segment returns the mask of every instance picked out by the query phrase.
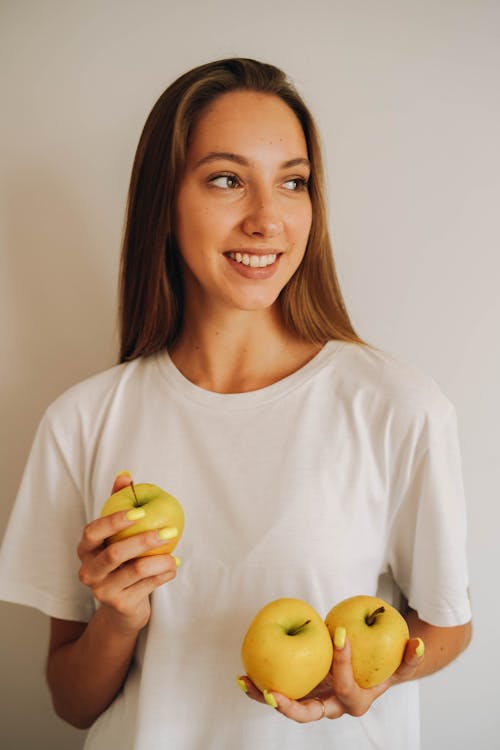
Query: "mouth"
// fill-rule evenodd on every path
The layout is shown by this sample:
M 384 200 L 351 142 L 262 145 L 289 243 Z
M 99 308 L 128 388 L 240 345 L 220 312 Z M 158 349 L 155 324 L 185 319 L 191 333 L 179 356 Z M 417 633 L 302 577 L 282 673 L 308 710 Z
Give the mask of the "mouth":
M 282 253 L 271 253 L 267 254 L 235 251 L 231 251 L 225 254 L 226 256 L 235 262 L 249 268 L 267 268 L 274 265 L 277 259 Z

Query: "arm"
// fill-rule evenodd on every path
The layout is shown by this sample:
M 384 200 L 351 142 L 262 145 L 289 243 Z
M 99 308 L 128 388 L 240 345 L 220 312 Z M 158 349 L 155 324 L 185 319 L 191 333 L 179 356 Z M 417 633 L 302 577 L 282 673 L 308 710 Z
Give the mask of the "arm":
M 407 621 L 411 638 L 420 637 L 425 645 L 425 657 L 417 665 L 411 679 L 415 679 L 429 675 L 443 668 L 457 657 L 469 645 L 472 635 L 472 622 L 454 627 L 436 627 L 420 619 L 417 612 L 410 608 L 404 617 Z
M 100 608 L 88 624 L 57 619 L 52 619 L 47 670 L 47 678 L 53 701 L 55 711 L 62 719 L 79 728 L 86 729 L 110 704 L 120 689 L 126 677 L 133 654 L 138 633 L 122 634 L 115 632 L 110 625 L 106 609 Z
M 146 532 L 112 544 L 106 544 L 106 540 L 113 534 L 131 525 L 124 511 L 93 521 L 86 526 L 78 548 L 78 554 L 81 561 L 79 576 L 82 583 L 90 587 L 100 606 L 88 624 L 55 619 L 51 623 L 51 633 L 47 666 L 47 678 L 55 710 L 62 719 L 79 728 L 88 728 L 103 711 L 110 705 L 125 681 L 140 631 L 148 623 L 151 611 L 150 594 L 159 586 L 175 577 L 177 568 L 174 559 L 169 555 L 137 556 L 142 552 L 164 544 L 155 531 Z M 129 483 L 130 479 L 120 478 L 114 485 L 113 492 Z

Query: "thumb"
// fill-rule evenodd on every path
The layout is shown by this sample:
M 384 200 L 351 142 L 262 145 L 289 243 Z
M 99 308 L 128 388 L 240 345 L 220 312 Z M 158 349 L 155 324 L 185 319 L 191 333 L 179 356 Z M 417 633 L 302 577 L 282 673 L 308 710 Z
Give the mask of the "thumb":
M 111 494 L 113 494 L 126 487 L 132 484 L 132 477 L 129 471 L 124 470 L 119 472 L 116 476 L 112 487 Z

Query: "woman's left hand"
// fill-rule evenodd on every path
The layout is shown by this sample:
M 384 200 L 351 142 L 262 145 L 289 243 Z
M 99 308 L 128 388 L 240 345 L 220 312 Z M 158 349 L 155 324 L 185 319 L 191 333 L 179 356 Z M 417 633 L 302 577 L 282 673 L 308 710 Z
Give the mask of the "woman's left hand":
M 391 677 L 375 687 L 367 689 L 359 687 L 354 679 L 352 670 L 350 644 L 346 638 L 343 649 L 335 645 L 331 671 L 323 681 L 308 695 L 299 701 L 292 700 L 278 693 L 267 693 L 265 698 L 247 676 L 239 677 L 241 688 L 245 683 L 247 696 L 260 702 L 265 702 L 272 706 L 285 716 L 300 723 L 306 723 L 324 718 L 336 719 L 345 714 L 361 716 L 368 710 L 374 701 L 390 687 L 400 682 L 412 679 L 423 658 L 417 655 L 416 650 L 422 642 L 417 638 L 410 638 L 407 644 L 401 665 Z

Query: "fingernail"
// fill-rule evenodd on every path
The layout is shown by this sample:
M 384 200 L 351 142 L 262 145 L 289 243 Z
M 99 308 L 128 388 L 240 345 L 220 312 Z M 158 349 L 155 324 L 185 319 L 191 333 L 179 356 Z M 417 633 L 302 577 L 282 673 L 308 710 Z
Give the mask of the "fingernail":
M 167 541 L 172 539 L 178 536 L 178 529 L 175 527 L 167 527 L 161 529 L 157 532 L 159 539 L 163 541 Z
M 145 517 L 146 513 L 144 509 L 142 508 L 133 508 L 126 513 L 126 516 L 127 520 L 131 521 L 135 521 Z
M 114 481 L 115 481 L 120 477 L 125 476 L 129 478 L 132 476 L 130 471 L 126 470 L 122 470 L 117 474 Z
M 238 677 L 237 679 L 236 677 L 236 681 L 241 690 L 245 693 L 249 692 L 248 691 L 248 688 L 246 682 L 242 679 Z
M 266 690 L 263 691 L 263 696 L 266 703 L 270 706 L 276 709 L 278 706 L 278 704 L 274 695 Z
M 346 635 L 346 631 L 345 627 L 337 626 L 334 632 L 334 645 L 336 649 L 342 650 L 345 645 Z
M 416 656 L 420 658 L 421 657 L 423 656 L 425 650 L 425 646 L 423 641 L 421 638 L 417 638 L 418 642 L 418 646 L 416 647 L 415 652 Z
M 179 557 L 175 556 L 173 557 L 176 567 L 180 567 L 182 563 Z

